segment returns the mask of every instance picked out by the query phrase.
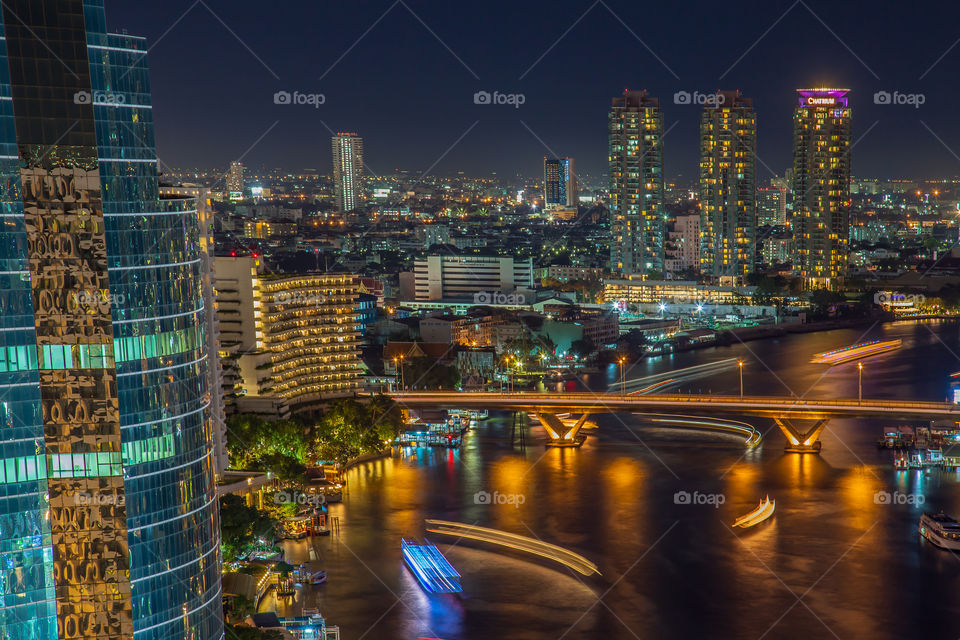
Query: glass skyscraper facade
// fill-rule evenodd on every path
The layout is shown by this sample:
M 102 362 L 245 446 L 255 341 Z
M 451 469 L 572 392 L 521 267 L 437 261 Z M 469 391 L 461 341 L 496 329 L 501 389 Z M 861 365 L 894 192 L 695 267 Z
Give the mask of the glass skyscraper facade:
M 0 640 L 52 640 L 57 638 L 222 639 L 218 511 L 211 435 L 199 221 L 193 199 L 160 198 L 145 40 L 107 32 L 102 0 L 10 0 L 2 3 L 0 53 Z
M 554 158 L 544 157 L 544 209 L 549 210 L 560 208 L 576 206 L 577 195 L 574 162 L 573 158 Z

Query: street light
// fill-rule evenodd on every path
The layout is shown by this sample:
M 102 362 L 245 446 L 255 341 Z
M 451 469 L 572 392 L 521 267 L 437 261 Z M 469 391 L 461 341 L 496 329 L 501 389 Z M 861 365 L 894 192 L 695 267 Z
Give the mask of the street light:
M 863 366 L 862 362 L 858 362 L 858 403 L 862 403 L 862 376 Z
M 405 392 L 405 381 L 403 364 L 404 356 L 402 355 L 398 357 L 400 362 L 401 382 L 401 387 Z
M 739 374 L 740 390 L 740 396 L 742 400 L 744 394 L 743 389 L 743 361 L 738 361 Z
M 621 393 L 622 399 L 625 398 L 625 381 L 624 370 L 625 358 L 621 357 L 619 360 L 620 367 Z

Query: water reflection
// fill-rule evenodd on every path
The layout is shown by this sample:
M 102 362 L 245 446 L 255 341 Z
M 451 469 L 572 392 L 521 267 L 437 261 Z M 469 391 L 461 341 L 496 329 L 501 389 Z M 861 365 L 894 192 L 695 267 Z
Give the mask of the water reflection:
M 739 437 L 650 428 L 639 415 L 596 416 L 597 430 L 581 450 L 545 449 L 536 442 L 542 429 L 528 427 L 526 451 L 509 443 L 509 416 L 493 416 L 465 439 L 461 451 L 407 449 L 401 458 L 371 462 L 350 470 L 344 504 L 330 506 L 331 515 L 341 517 L 342 536 L 288 544 L 288 561 L 314 556 L 330 576 L 328 585 L 304 589 L 290 609 L 315 605 L 350 638 L 525 639 L 558 638 L 575 625 L 566 638 L 802 637 L 958 637 L 960 628 L 951 596 L 959 585 L 960 565 L 955 557 L 920 541 L 915 527 L 924 507 L 960 514 L 957 471 L 894 471 L 891 451 L 877 449 L 876 440 L 886 423 L 862 420 L 834 420 L 824 434 L 822 455 L 783 454 L 783 435 L 768 419 L 742 418 L 768 433 L 761 447 L 746 452 Z M 796 336 L 649 359 L 630 374 L 637 377 L 732 357 L 745 359 L 744 386 L 756 394 L 856 395 L 856 365 L 827 368 L 809 364 L 810 354 L 863 340 L 902 337 L 902 350 L 865 361 L 864 396 L 942 399 L 947 395 L 947 375 L 960 365 L 929 330 L 956 347 L 956 324 L 899 325 Z M 424 536 L 424 518 L 438 518 L 503 529 L 569 548 L 599 564 L 603 577 L 587 580 L 538 560 L 467 541 L 434 540 L 463 575 L 464 593 L 459 596 L 426 596 L 400 561 L 399 538 Z M 729 525 L 768 494 L 778 502 L 775 517 L 751 529 L 734 531 Z M 737 393 L 737 376 L 726 372 L 686 383 L 719 393 Z M 723 504 L 678 504 L 674 495 L 682 491 L 724 495 Z M 924 504 L 885 504 L 876 499 L 877 491 L 923 496 Z M 523 503 L 477 504 L 477 491 L 525 496 Z M 601 606 L 594 603 L 609 588 Z

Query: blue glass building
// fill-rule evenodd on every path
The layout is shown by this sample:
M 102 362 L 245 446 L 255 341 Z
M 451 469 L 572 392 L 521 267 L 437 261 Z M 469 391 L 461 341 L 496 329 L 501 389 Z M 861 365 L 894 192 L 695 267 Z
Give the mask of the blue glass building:
M 193 200 L 160 198 L 145 40 L 107 32 L 102 0 L 5 0 L 0 9 L 0 384 L 0 640 L 53 640 L 59 638 L 208 640 L 222 638 L 219 521 L 209 408 L 208 355 L 206 345 L 199 221 Z

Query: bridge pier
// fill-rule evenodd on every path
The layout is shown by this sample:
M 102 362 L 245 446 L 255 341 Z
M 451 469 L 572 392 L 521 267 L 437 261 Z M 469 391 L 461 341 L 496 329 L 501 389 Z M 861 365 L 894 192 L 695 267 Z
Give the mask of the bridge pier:
M 546 446 L 561 447 L 578 447 L 582 445 L 586 438 L 578 433 L 591 414 L 585 413 L 575 422 L 568 426 L 557 414 L 538 412 L 534 414 L 543 426 L 549 437 Z
M 800 432 L 788 419 L 779 417 L 774 417 L 774 421 L 783 432 L 787 438 L 786 452 L 807 453 L 819 453 L 823 444 L 818 438 L 828 423 L 828 419 L 823 419 L 815 420 L 813 426 L 805 432 Z

